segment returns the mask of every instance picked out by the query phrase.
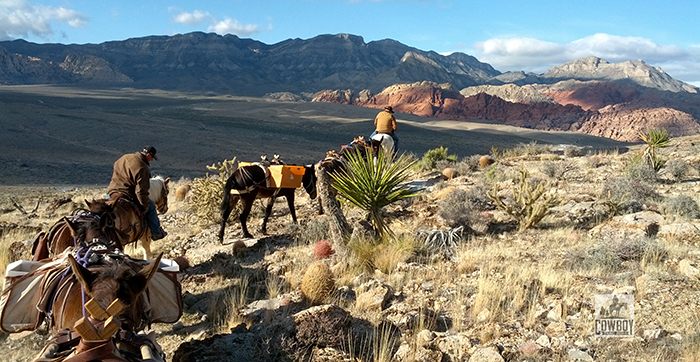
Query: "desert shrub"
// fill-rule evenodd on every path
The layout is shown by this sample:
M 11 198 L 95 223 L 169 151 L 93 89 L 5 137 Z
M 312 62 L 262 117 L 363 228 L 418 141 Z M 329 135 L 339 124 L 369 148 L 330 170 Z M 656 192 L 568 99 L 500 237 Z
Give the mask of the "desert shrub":
M 291 235 L 297 243 L 304 245 L 313 244 L 330 237 L 330 227 L 328 219 L 324 218 L 313 218 L 302 224 L 291 223 L 287 225 L 285 229 L 285 234 Z
M 660 196 L 650 184 L 642 180 L 625 177 L 619 177 L 606 180 L 599 196 L 600 199 L 612 200 L 621 202 L 636 201 L 640 203 L 644 203 L 655 200 L 659 200 Z
M 679 181 L 683 179 L 686 175 L 690 169 L 690 166 L 687 161 L 680 159 L 672 159 L 667 161 L 664 168 L 675 180 Z
M 565 157 L 570 157 L 570 158 L 574 157 L 578 157 L 582 156 L 582 150 L 580 147 L 574 146 L 568 145 L 570 146 L 565 146 L 563 152 Z
M 421 244 L 419 250 L 420 254 L 431 259 L 436 256 L 446 259 L 451 259 L 455 257 L 459 244 L 463 242 L 467 237 L 467 233 L 462 225 L 448 230 L 418 230 L 416 233 L 416 238 Z
M 624 172 L 627 178 L 639 180 L 644 181 L 650 183 L 654 183 L 658 181 L 658 177 L 657 170 L 652 167 L 646 162 L 644 160 L 642 156 L 636 155 L 629 159 L 625 167 Z M 655 161 L 661 164 L 662 162 L 661 160 Z
M 668 211 L 680 216 L 690 219 L 695 219 L 700 218 L 700 207 L 696 201 L 691 197 L 687 195 L 677 195 L 679 196 L 671 197 L 665 200 L 665 205 Z
M 479 160 L 481 156 L 479 155 L 472 155 L 463 158 L 456 164 L 452 167 L 456 170 L 458 174 L 462 175 L 466 175 L 472 172 L 477 171 L 480 167 Z
M 494 187 L 492 192 L 487 194 L 497 208 L 505 212 L 512 217 L 518 222 L 520 231 L 527 229 L 534 226 L 546 216 L 550 213 L 551 208 L 559 204 L 559 200 L 554 194 L 547 192 L 550 188 L 551 184 L 547 182 L 540 182 L 536 185 L 531 185 L 529 178 L 529 173 L 524 169 L 519 169 L 519 182 L 511 189 L 512 197 L 509 199 L 504 199 L 499 196 L 499 192 L 498 183 L 494 183 Z
M 597 168 L 601 166 L 605 165 L 605 159 L 603 155 L 597 154 L 596 155 L 592 155 L 588 157 L 587 162 L 588 166 L 592 168 Z
M 551 161 L 547 161 L 542 164 L 540 170 L 544 174 L 551 178 L 559 180 L 563 180 L 567 174 L 573 171 L 577 168 L 573 163 L 566 161 L 559 161 L 555 162 Z
M 423 155 L 423 157 L 417 166 L 422 170 L 428 170 L 435 169 L 439 161 L 446 161 L 453 164 L 457 162 L 457 155 L 448 155 L 448 148 L 441 147 L 429 150 Z
M 605 238 L 581 254 L 576 255 L 572 261 L 578 267 L 589 270 L 597 270 L 602 273 L 615 272 L 619 272 L 623 266 L 623 262 L 630 261 L 643 262 L 660 262 L 664 260 L 668 257 L 668 252 L 664 245 L 660 244 L 655 238 L 641 236 L 622 239 L 616 238 Z
M 203 178 L 195 178 L 192 183 L 191 190 L 192 197 L 188 202 L 194 208 L 194 212 L 201 224 L 217 223 L 221 220 L 220 209 L 225 183 L 229 177 L 236 169 L 236 157 L 231 160 L 225 160 L 207 167 L 207 169 L 218 172 L 217 176 L 210 176 L 208 172 Z
M 309 266 L 304 274 L 301 285 L 302 295 L 312 304 L 319 304 L 324 302 L 330 298 L 335 288 L 335 283 L 332 272 L 327 264 L 322 261 L 316 261 Z
M 531 141 L 530 143 L 526 144 L 521 143 L 517 146 L 513 148 L 504 150 L 500 152 L 500 157 L 513 157 L 530 156 L 534 156 L 549 152 L 549 148 L 547 145 L 543 145 L 539 144 L 535 141 Z
M 411 234 L 394 235 L 375 244 L 371 239 L 359 237 L 353 237 L 347 244 L 349 250 L 355 261 L 356 265 L 361 271 L 372 272 L 376 269 L 388 274 L 394 271 L 399 263 L 407 261 L 415 255 L 419 247 L 417 242 Z
M 474 187 L 469 190 L 457 189 L 447 194 L 445 198 L 438 203 L 438 215 L 442 217 L 447 223 L 451 227 L 455 228 L 461 226 L 471 227 L 476 221 L 480 219 L 480 212 L 488 210 L 492 210 L 494 207 L 487 195 L 487 190 L 482 187 Z

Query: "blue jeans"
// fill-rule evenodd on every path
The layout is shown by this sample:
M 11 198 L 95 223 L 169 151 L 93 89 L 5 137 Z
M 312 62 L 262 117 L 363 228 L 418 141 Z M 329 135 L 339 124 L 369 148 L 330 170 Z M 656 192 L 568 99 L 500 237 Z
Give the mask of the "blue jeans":
M 161 225 L 158 216 L 155 204 L 152 200 L 149 200 L 149 204 L 147 210 L 145 214 L 145 218 L 151 232 L 152 237 L 160 236 L 161 232 Z
M 396 136 L 394 131 L 392 131 L 389 135 L 391 136 L 394 141 L 394 152 L 397 153 L 398 153 L 398 149 L 399 141 L 398 137 Z M 370 139 L 377 134 L 376 130 L 370 135 Z

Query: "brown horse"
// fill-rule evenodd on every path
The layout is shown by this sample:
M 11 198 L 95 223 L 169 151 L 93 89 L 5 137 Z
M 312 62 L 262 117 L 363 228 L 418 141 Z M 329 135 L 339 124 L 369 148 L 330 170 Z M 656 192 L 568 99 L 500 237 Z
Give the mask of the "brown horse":
M 108 216 L 112 209 L 105 204 L 105 208 L 98 213 L 93 212 L 83 209 L 76 209 L 71 216 L 64 217 L 58 221 L 50 228 L 48 232 L 42 232 L 35 238 L 32 250 L 32 261 L 38 261 L 43 260 L 55 255 L 59 254 L 69 247 L 79 247 L 86 242 L 94 239 L 95 235 L 85 236 L 85 232 L 93 234 L 99 230 L 104 239 L 112 242 L 114 247 L 121 250 L 122 246 L 119 241 L 117 232 L 114 228 L 114 221 Z
M 145 300 L 142 295 L 160 265 L 162 254 L 146 266 L 133 260 L 114 247 L 102 228 L 98 218 L 91 218 L 79 225 L 75 232 L 79 247 L 68 249 L 60 256 L 68 265 L 47 273 L 44 292 L 38 307 L 46 316 L 53 332 L 53 336 L 35 361 L 50 361 L 79 362 L 96 360 L 113 362 L 137 361 L 154 356 L 158 349 L 154 341 L 136 334 L 147 326 L 147 320 Z
M 222 218 L 220 230 L 218 237 L 222 242 L 227 221 L 232 211 L 240 199 L 243 205 L 243 210 L 239 217 L 244 237 L 253 238 L 245 225 L 255 199 L 260 198 L 269 198 L 261 228 L 262 233 L 266 233 L 266 225 L 276 198 L 282 196 L 286 198 L 293 222 L 297 222 L 294 203 L 295 188 L 269 188 L 264 186 L 268 178 L 265 169 L 257 165 L 249 165 L 237 168 L 225 183 L 221 208 Z M 302 178 L 302 185 L 311 198 L 315 198 L 317 193 L 315 169 L 313 165 L 306 165 L 304 174 Z M 232 190 L 238 191 L 235 195 L 230 194 Z
M 152 253 L 150 247 L 151 241 L 151 233 L 145 219 L 145 215 L 139 212 L 138 208 L 132 201 L 125 197 L 117 197 L 119 198 L 106 200 L 98 199 L 88 203 L 88 208 L 93 212 L 104 215 L 106 211 L 109 218 L 114 219 L 114 227 L 117 231 L 117 236 L 120 244 L 125 246 L 140 240 L 143 251 L 143 256 L 144 260 L 148 260 L 152 258 Z M 150 183 L 149 198 L 155 203 L 158 214 L 162 214 L 168 212 L 168 204 L 169 184 L 170 178 L 164 179 L 160 175 L 150 179 Z

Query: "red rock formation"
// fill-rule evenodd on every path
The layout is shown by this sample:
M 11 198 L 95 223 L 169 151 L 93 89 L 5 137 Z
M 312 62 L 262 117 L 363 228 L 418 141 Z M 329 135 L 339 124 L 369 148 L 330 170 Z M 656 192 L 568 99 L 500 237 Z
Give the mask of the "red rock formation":
M 362 97 L 352 98 L 352 91 L 327 91 L 316 93 L 315 100 L 355 105 L 380 109 L 390 104 L 396 112 L 415 114 L 419 116 L 465 121 L 486 120 L 519 127 L 543 130 L 576 131 L 628 142 L 639 142 L 639 132 L 645 132 L 650 128 L 666 129 L 672 137 L 700 133 L 700 126 L 693 115 L 667 106 L 669 100 L 658 96 L 658 92 L 641 93 L 636 87 L 605 82 L 562 82 L 552 86 L 541 86 L 540 91 L 560 103 L 536 102 L 527 104 L 508 102 L 496 96 L 482 93 L 465 98 L 462 94 L 443 85 L 428 81 L 409 84 L 396 84 L 373 96 L 367 91 L 361 92 Z M 694 104 L 689 97 L 686 106 L 692 112 Z
M 585 110 L 596 110 L 610 105 L 629 102 L 633 101 L 639 98 L 640 94 L 638 90 L 632 86 L 618 83 L 606 82 L 597 82 L 581 82 L 567 89 L 563 89 L 556 87 L 541 90 L 541 93 L 553 99 L 558 103 L 564 105 L 571 104 L 579 106 Z
M 662 107 L 658 108 L 633 108 L 623 105 L 607 106 L 600 110 L 598 114 L 591 116 L 589 120 L 584 123 L 578 131 L 596 136 L 605 137 L 628 142 L 640 142 L 639 133 L 646 132 L 651 128 L 663 129 L 667 130 L 669 135 L 673 137 L 692 135 L 700 133 L 700 124 L 689 114 L 674 109 Z
M 366 102 L 355 101 L 352 103 L 361 106 L 380 108 L 390 104 L 396 112 L 410 113 L 421 116 L 460 120 L 488 120 L 516 126 L 547 130 L 568 130 L 577 129 L 579 124 L 589 115 L 579 107 L 571 105 L 565 106 L 554 103 L 539 103 L 525 104 L 508 102 L 498 97 L 482 93 L 466 98 L 455 90 L 441 88 L 431 81 L 411 84 L 402 84 L 389 87 Z

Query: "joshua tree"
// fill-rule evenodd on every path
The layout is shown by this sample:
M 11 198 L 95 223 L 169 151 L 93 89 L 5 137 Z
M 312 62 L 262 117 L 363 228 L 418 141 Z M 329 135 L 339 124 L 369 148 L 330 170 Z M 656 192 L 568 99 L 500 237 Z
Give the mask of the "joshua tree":
M 415 196 L 418 192 L 409 188 L 405 183 L 410 175 L 410 170 L 415 162 L 410 157 L 403 155 L 394 160 L 383 155 L 380 147 L 376 158 L 364 157 L 358 152 L 351 152 L 347 154 L 347 171 L 329 175 L 334 179 L 333 186 L 337 191 L 342 201 L 357 207 L 368 212 L 368 217 L 374 229 L 381 238 L 393 234 L 385 223 L 381 214 L 382 208 L 399 200 Z

